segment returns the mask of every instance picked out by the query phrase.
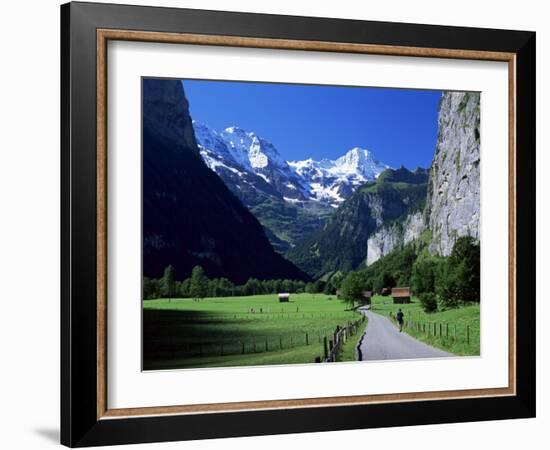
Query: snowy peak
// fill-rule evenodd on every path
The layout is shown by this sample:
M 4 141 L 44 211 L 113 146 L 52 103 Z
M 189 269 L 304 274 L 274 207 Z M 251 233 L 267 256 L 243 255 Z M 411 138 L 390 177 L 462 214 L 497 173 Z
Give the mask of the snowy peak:
M 332 169 L 333 172 L 338 172 L 358 175 L 362 176 L 367 180 L 371 180 L 375 178 L 384 170 L 390 166 L 388 166 L 379 162 L 369 150 L 359 147 L 355 147 L 339 158 L 334 161 L 334 166 Z
M 356 188 L 366 182 L 375 180 L 379 174 L 389 167 L 377 160 L 372 152 L 364 148 L 354 147 L 335 160 L 322 159 L 318 161 L 311 158 L 299 161 L 285 161 L 273 144 L 254 133 L 235 126 L 229 127 L 219 133 L 200 122 L 193 121 L 197 141 L 206 164 L 221 176 L 221 172 L 229 170 L 234 174 L 242 173 L 242 183 L 250 184 L 250 174 L 261 179 L 256 185 L 265 190 L 265 182 L 286 201 L 291 203 L 312 201 L 336 208 L 353 193 Z M 244 178 L 244 172 L 249 175 Z
M 263 169 L 271 165 L 284 169 L 287 165 L 278 152 L 272 143 L 258 136 L 254 133 L 235 126 L 229 127 L 219 133 L 199 122 L 193 120 L 198 144 L 202 147 L 229 158 L 235 163 L 252 172 L 256 169 Z
M 323 159 L 319 161 L 311 159 L 289 162 L 290 166 L 309 188 L 311 199 L 328 204 L 332 207 L 336 207 L 352 194 L 356 188 L 366 182 L 375 180 L 389 166 L 378 161 L 370 151 L 356 146 L 335 160 Z
M 371 154 L 368 150 L 359 147 L 355 147 L 346 152 L 343 156 L 335 160 L 335 165 L 341 167 L 347 167 L 357 169 L 364 164 L 373 160 Z

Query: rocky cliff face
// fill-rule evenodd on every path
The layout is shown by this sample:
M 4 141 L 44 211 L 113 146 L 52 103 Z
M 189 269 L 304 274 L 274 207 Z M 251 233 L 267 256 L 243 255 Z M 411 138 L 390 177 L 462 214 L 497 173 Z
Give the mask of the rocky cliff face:
M 426 229 L 430 230 L 431 237 L 429 247 L 430 252 L 445 256 L 449 255 L 457 238 L 468 234 L 479 240 L 480 142 L 480 95 L 475 93 L 445 92 L 442 97 L 438 117 L 438 136 L 435 153 L 431 168 L 425 209 L 423 213 L 417 212 L 410 214 L 398 221 L 380 227 L 368 238 L 366 264 L 370 265 L 396 248 L 418 238 Z
M 438 136 L 434 159 L 431 167 L 427 201 L 425 214 L 428 226 L 432 233 L 430 251 L 444 256 L 449 255 L 457 238 L 467 234 L 479 240 L 480 187 L 480 95 L 476 93 L 447 92 L 442 95 L 438 119 Z
M 396 248 L 419 238 L 426 227 L 423 214 L 420 210 L 408 215 L 402 220 L 397 221 L 389 225 L 380 228 L 371 234 L 367 242 L 367 250 L 366 265 L 370 265 Z

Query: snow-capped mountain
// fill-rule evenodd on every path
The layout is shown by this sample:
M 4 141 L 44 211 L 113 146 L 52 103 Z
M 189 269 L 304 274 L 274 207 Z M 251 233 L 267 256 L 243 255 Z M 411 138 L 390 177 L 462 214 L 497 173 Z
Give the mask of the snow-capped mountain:
M 312 159 L 288 162 L 283 159 L 273 144 L 252 132 L 248 132 L 238 127 L 231 127 L 218 132 L 199 122 L 193 121 L 197 141 L 203 158 L 207 165 L 227 182 L 227 178 L 231 178 L 231 183 L 237 185 L 236 189 L 242 190 L 244 185 L 253 186 L 263 193 L 277 196 L 287 202 L 304 206 L 305 203 L 316 202 L 335 208 L 351 195 L 357 187 L 366 182 L 375 180 L 379 174 L 390 166 L 377 160 L 369 150 L 357 147 L 350 150 L 338 159 L 317 161 Z
M 196 139 L 202 156 L 208 166 L 223 178 L 224 173 L 228 171 L 241 176 L 246 184 L 256 184 L 257 188 L 272 195 L 278 195 L 291 201 L 302 201 L 307 200 L 307 189 L 301 184 L 301 180 L 279 153 L 273 144 L 252 132 L 248 132 L 238 127 L 231 127 L 218 132 L 197 121 L 193 121 Z M 250 176 L 254 176 L 259 179 L 254 180 Z
M 299 161 L 293 161 L 288 163 L 301 178 L 304 184 L 308 185 L 311 197 L 318 201 L 328 202 L 332 206 L 337 206 L 352 194 L 357 187 L 369 181 L 375 180 L 379 174 L 390 167 L 378 161 L 370 151 L 366 149 L 355 147 L 336 160 L 325 160 L 317 161 L 310 159 Z

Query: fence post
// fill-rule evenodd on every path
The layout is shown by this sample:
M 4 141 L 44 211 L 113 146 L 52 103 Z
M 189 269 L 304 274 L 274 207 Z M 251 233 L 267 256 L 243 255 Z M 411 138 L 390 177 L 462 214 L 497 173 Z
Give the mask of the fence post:
M 456 342 L 457 334 L 457 327 L 455 323 L 454 328 L 454 339 Z
M 434 321 L 434 337 L 438 336 L 437 335 L 437 330 L 436 325 L 437 325 Z
M 470 340 L 470 328 L 468 324 L 467 326 L 467 344 L 469 344 Z
M 280 346 L 281 351 L 283 348 L 282 341 L 282 337 L 281 335 L 279 340 Z
M 243 341 L 242 346 L 242 354 L 245 354 L 245 344 Z
M 309 342 L 308 333 L 305 334 L 306 345 L 309 345 Z
M 442 337 L 442 323 L 440 323 L 439 326 L 439 336 Z
M 324 358 L 326 359 L 328 356 L 328 347 L 327 338 L 325 335 L 323 339 L 324 351 Z
M 450 337 L 449 336 L 449 325 L 447 321 L 446 326 L 446 338 Z

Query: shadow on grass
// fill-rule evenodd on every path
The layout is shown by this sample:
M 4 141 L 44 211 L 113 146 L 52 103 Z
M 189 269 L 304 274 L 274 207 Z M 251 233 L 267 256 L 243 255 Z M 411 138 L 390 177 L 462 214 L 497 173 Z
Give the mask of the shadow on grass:
M 193 358 L 225 356 L 233 354 L 254 353 L 261 351 L 268 351 L 280 342 L 266 337 L 259 324 L 252 324 L 233 314 L 220 314 L 201 311 L 143 309 L 143 366 L 144 370 L 159 368 L 163 361 L 178 360 Z

